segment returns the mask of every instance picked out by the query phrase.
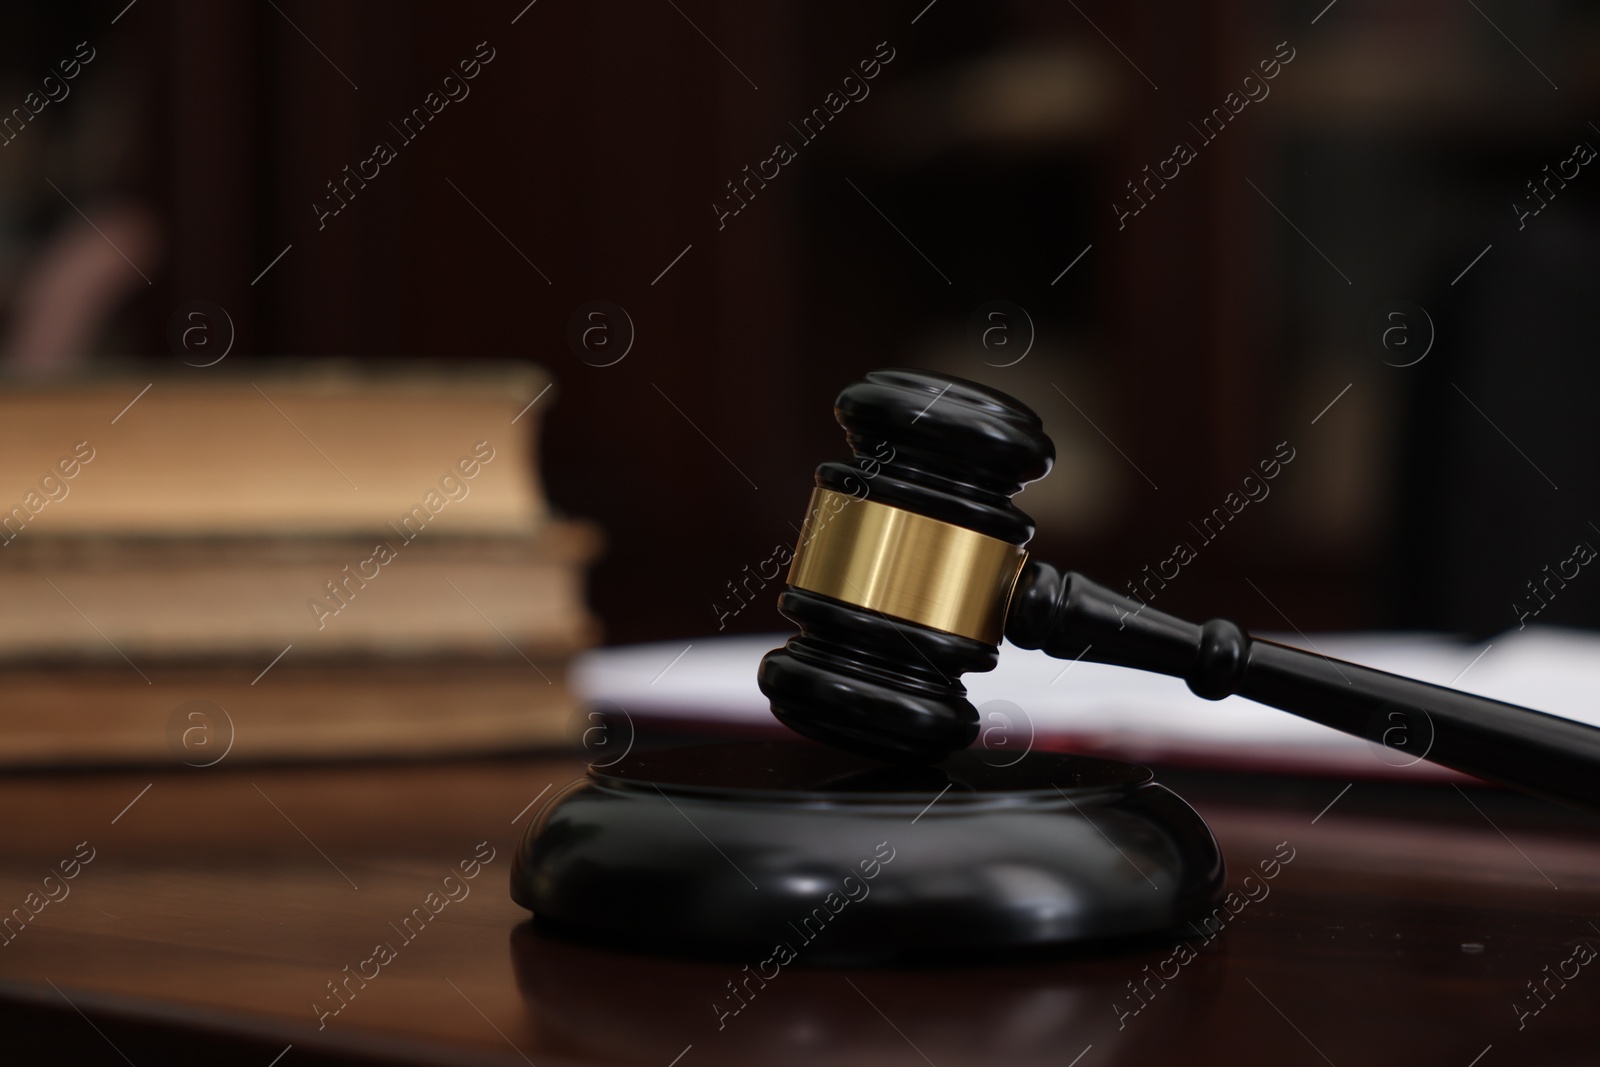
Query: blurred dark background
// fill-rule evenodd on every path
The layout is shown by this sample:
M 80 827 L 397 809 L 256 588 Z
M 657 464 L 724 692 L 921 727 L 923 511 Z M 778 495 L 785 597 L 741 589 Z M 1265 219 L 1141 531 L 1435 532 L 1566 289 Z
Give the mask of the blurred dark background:
M 13 370 L 44 374 L 75 362 L 148 364 L 183 374 L 167 336 L 173 310 L 198 299 L 225 307 L 236 328 L 235 363 L 299 357 L 528 359 L 555 373 L 540 458 L 558 507 L 601 522 L 610 543 L 591 590 L 612 642 L 785 627 L 767 596 L 733 614 L 728 586 L 795 537 L 815 464 L 844 450 L 829 407 L 840 386 L 880 365 L 922 365 L 995 385 L 1040 410 L 1061 454 L 1056 472 L 1018 501 L 1039 521 L 1038 552 L 1120 588 L 1188 542 L 1197 554 L 1152 602 L 1158 608 L 1269 629 L 1408 626 L 1484 635 L 1514 625 L 1541 583 L 1539 622 L 1600 622 L 1600 575 L 1547 584 L 1581 541 L 1600 545 L 1595 426 L 1599 173 L 1573 160 L 1579 143 L 1600 146 L 1600 4 L 1454 0 L 1158 3 L 920 0 L 879 5 L 708 0 L 306 3 L 302 0 L 114 0 L 15 9 L 1 39 L 0 114 L 13 113 L 83 41 L 94 51 L 63 97 L 6 125 L 0 155 L 0 311 Z M 568 340 L 574 312 L 594 299 L 623 307 L 637 335 L 625 358 L 607 367 Z M 483 43 L 494 57 L 412 142 L 394 128 Z M 1295 459 L 1210 542 L 1195 528 L 1286 442 Z M 1267 60 L 1293 54 L 1210 142 L 1195 128 Z M 313 208 L 380 141 L 398 150 L 335 216 Z M 1114 209 L 1181 141 L 1197 152 L 1129 218 Z M 796 155 L 733 216 L 714 210 L 783 141 Z M 796 127 L 852 74 L 854 96 L 810 143 Z M 81 232 L 87 215 L 121 258 Z M 892 54 L 867 81 L 858 64 Z

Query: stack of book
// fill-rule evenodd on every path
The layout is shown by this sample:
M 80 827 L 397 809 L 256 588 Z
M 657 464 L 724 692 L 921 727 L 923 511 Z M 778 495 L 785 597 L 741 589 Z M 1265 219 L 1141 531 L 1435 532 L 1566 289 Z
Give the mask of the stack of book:
M 547 376 L 526 366 L 449 372 L 412 368 L 375 376 L 344 368 L 246 378 L 106 379 L 60 384 L 11 384 L 0 390 L 0 765 L 42 765 L 417 756 L 520 748 L 565 741 L 574 716 L 566 665 L 599 635 L 584 602 L 584 569 L 600 546 L 593 526 L 552 517 L 538 475 L 535 428 L 551 400 Z

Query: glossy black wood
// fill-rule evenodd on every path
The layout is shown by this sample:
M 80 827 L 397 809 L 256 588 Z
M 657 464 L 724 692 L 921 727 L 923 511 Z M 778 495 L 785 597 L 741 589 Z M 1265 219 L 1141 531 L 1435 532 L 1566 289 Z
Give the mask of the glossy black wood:
M 1253 638 L 1225 619 L 1193 625 L 1035 560 L 1027 565 L 1010 602 L 1005 635 L 1015 644 L 1067 659 L 1083 658 L 1182 677 L 1197 695 L 1213 700 L 1236 694 L 1369 739 L 1400 761 L 1426 759 L 1551 799 L 1600 811 L 1600 729 Z M 792 588 L 780 597 L 780 609 L 800 626 L 801 634 L 763 660 L 758 678 L 779 720 L 808 737 L 879 759 L 934 762 L 973 742 L 977 717 L 958 678 L 963 671 L 993 669 L 997 647 L 938 633 Z M 869 453 L 893 452 L 880 500 L 1024 545 L 1034 528 L 1009 497 L 1050 468 L 1054 451 L 1036 415 L 1019 401 L 981 386 L 924 372 L 886 370 L 844 390 L 835 409 L 859 463 Z M 817 482 L 849 492 L 842 464 L 823 464 Z
M 1026 566 L 1013 598 L 1005 636 L 1020 647 L 1042 649 L 1052 656 L 1132 667 L 1183 678 L 1197 695 L 1214 700 L 1236 694 L 1369 740 L 1394 752 L 1396 762 L 1425 759 L 1533 794 L 1593 810 L 1600 809 L 1600 730 L 1563 718 L 1383 672 L 1252 637 L 1226 619 L 1195 624 L 1158 612 L 1074 573 L 1063 573 L 1036 561 Z
M 779 720 L 804 736 L 860 754 L 893 762 L 931 762 L 968 746 L 977 738 L 978 717 L 959 678 L 964 673 L 994 669 L 998 647 L 887 617 L 808 592 L 788 589 L 779 597 L 779 610 L 799 627 L 800 634 L 762 660 L 757 679 Z M 1034 522 L 1010 501 L 1025 484 L 1047 474 L 1054 462 L 1054 447 L 1035 412 L 1001 392 L 960 379 L 913 370 L 883 370 L 842 390 L 834 410 L 853 452 L 851 463 L 827 462 L 816 468 L 817 486 L 909 510 L 1020 545 L 1032 538 Z
M 547 930 L 638 950 L 733 957 L 754 964 L 787 950 L 805 964 L 856 964 L 1006 955 L 1164 931 L 1200 917 L 1215 907 L 1225 879 L 1221 855 L 1207 826 L 1184 802 L 1135 764 L 1035 751 L 1021 757 L 971 748 L 936 766 L 894 766 L 797 741 L 700 746 L 633 755 L 613 767 L 592 769 L 586 782 L 547 806 L 529 828 L 513 863 L 512 894 Z
M 854 455 L 850 463 L 825 462 L 817 469 L 817 485 L 910 510 L 1016 544 L 1024 544 L 1034 535 L 1034 521 L 1010 501 L 1026 484 L 1045 476 L 1054 464 L 1055 450 L 1036 412 L 1005 393 L 962 379 L 916 370 L 896 369 L 870 372 L 863 381 L 847 386 L 836 400 L 835 413 Z
M 862 755 L 891 762 L 924 763 L 970 746 L 976 738 L 980 722 L 959 678 L 964 672 L 992 670 L 997 663 L 998 647 L 864 610 L 811 592 L 789 588 L 780 595 L 779 610 L 800 627 L 800 634 L 762 659 L 757 682 L 772 701 L 774 716 L 801 735 Z

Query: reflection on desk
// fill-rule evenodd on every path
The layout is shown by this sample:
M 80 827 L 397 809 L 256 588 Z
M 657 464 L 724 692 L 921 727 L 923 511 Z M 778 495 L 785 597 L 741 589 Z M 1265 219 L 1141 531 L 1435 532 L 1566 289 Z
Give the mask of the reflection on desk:
M 970 967 L 839 970 L 805 967 L 804 957 L 764 981 L 746 981 L 759 960 L 675 960 L 571 943 L 539 930 L 505 893 L 506 861 L 522 826 L 583 767 L 569 758 L 470 763 L 116 775 L 34 775 L 0 783 L 7 830 L 0 866 L 0 905 L 19 908 L 84 840 L 96 851 L 61 899 L 42 908 L 0 948 L 0 1020 L 16 1062 L 120 1062 L 108 1041 L 134 1062 L 268 1062 L 290 1045 L 281 1067 L 318 1063 L 743 1065 L 753 1063 L 1096 1065 L 1152 1063 L 1467 1064 L 1492 1044 L 1481 1064 L 1591 1062 L 1585 969 L 1528 1015 L 1529 990 L 1584 943 L 1596 944 L 1600 867 L 1592 818 L 1487 790 L 1201 775 L 1165 776 L 1210 822 L 1230 861 L 1229 885 L 1250 897 L 1213 937 L 1197 931 L 1058 957 Z M 395 956 L 367 980 L 350 979 L 379 943 L 392 944 Z M 1294 856 L 1268 881 L 1242 882 L 1286 844 Z M 452 874 L 469 892 L 441 907 L 427 902 Z M 460 875 L 482 841 L 495 854 L 470 881 Z M 314 1004 L 330 1004 L 330 982 L 345 990 L 343 1010 L 320 1020 Z M 746 1006 L 729 1015 L 732 982 Z M 432 917 L 404 923 L 420 906 Z

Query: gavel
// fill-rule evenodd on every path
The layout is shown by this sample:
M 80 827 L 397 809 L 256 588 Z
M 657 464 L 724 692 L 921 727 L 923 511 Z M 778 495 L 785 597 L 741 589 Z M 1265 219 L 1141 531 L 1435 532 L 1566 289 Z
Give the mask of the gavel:
M 1195 695 L 1211 700 L 1237 695 L 1530 794 L 1600 812 L 1600 729 L 1534 710 L 1395 675 L 1254 637 L 1226 619 L 1191 624 L 1027 555 L 1035 523 L 1011 501 L 1025 485 L 1048 474 L 1056 452 L 1037 414 L 1005 393 L 971 382 L 916 370 L 882 370 L 842 390 L 834 409 L 853 454 L 852 462 L 824 462 L 816 471 L 815 488 L 778 608 L 801 632 L 762 660 L 757 680 L 777 719 L 804 737 L 875 759 L 900 764 L 934 763 L 974 743 L 980 720 L 959 678 L 997 666 L 1001 639 L 1060 658 L 1122 666 L 1182 678 Z

